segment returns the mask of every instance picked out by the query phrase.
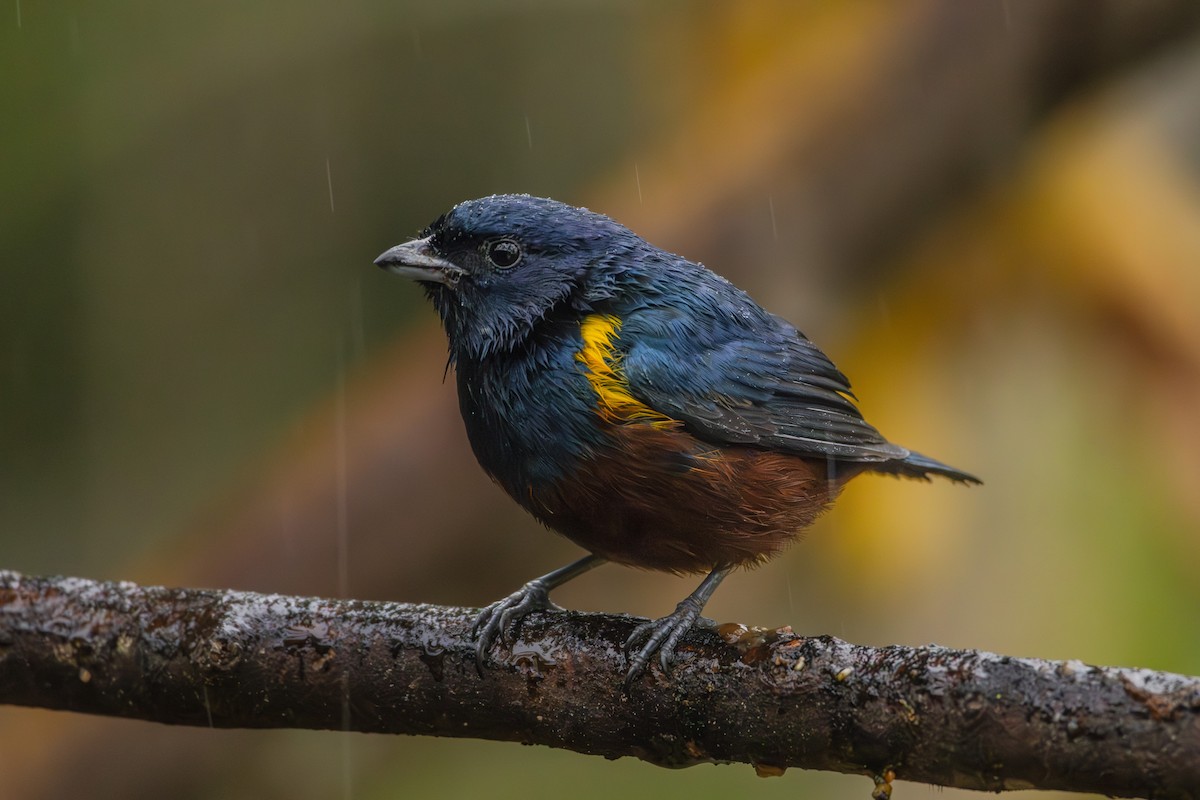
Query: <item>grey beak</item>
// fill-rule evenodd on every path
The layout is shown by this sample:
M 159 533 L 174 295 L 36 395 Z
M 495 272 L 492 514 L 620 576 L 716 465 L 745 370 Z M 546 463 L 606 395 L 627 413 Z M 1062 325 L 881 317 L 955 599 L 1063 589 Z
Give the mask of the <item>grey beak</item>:
M 429 243 L 429 238 L 412 241 L 392 247 L 375 259 L 374 264 L 395 274 L 415 280 L 440 283 L 452 287 L 456 284 L 463 273 L 462 269 L 451 262 L 435 254 Z

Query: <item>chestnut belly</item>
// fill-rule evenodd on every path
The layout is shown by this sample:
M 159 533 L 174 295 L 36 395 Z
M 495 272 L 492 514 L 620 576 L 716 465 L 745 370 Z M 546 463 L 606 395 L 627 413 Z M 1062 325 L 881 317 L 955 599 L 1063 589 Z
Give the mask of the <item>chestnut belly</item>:
M 840 472 L 835 480 L 827 480 L 826 461 L 742 446 L 714 447 L 677 428 L 662 429 L 646 425 L 617 425 L 610 428 L 607 445 L 581 460 L 574 472 L 553 485 L 532 490 L 528 507 L 543 523 L 593 553 L 613 561 L 637 567 L 681 573 L 707 572 L 720 564 L 743 565 L 760 563 L 779 553 L 830 505 L 851 473 Z

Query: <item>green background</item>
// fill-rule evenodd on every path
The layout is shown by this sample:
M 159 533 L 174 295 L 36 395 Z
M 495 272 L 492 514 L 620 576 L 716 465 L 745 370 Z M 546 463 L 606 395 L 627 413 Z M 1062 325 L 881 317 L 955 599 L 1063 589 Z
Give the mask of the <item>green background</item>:
M 1028 3 L 868 3 L 534 2 L 96 4 L 25 1 L 0 11 L 0 566 L 32 573 L 480 605 L 579 554 L 523 516 L 473 466 L 443 371 L 444 342 L 419 290 L 372 267 L 371 260 L 461 199 L 517 190 L 587 205 L 726 275 L 805 331 L 852 377 L 866 416 L 892 438 L 984 477 L 980 489 L 863 477 L 803 541 L 772 565 L 725 582 L 709 615 L 875 644 L 926 643 L 1200 674 L 1200 414 L 1200 51 L 1195 14 L 1144 13 L 1162 32 L 1122 51 L 1126 9 L 1061 3 L 1054 26 Z M 764 781 L 744 764 L 676 771 L 507 744 L 290 731 L 205 731 L 0 707 L 0 771 L 16 797 L 651 797 L 867 797 L 867 778 L 799 772 Z M 555 595 L 569 606 L 661 616 L 696 583 L 689 580 L 606 567 Z M 1002 67 L 1038 43 L 1062 63 L 1030 75 Z M 898 783 L 905 799 L 961 794 Z

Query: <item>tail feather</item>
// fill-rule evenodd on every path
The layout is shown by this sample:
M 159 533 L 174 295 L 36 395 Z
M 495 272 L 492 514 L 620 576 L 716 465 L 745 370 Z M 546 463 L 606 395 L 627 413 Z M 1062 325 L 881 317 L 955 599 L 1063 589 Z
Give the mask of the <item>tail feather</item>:
M 873 471 L 924 480 L 929 480 L 931 475 L 938 475 L 959 483 L 968 484 L 982 484 L 981 480 L 975 476 L 928 457 L 916 452 L 910 451 L 905 459 L 873 464 L 869 467 Z

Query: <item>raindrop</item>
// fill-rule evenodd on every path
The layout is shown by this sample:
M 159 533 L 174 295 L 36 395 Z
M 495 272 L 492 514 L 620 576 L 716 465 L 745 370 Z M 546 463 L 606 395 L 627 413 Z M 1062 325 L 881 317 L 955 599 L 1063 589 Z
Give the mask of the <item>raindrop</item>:
M 207 718 L 208 727 L 214 728 L 211 706 L 206 684 L 202 684 L 202 696 Z
M 335 213 L 334 200 L 331 171 L 330 159 L 327 156 L 326 161 L 326 167 L 327 181 L 331 213 Z
M 531 123 L 528 115 L 526 114 L 524 117 L 525 126 L 527 137 L 527 141 L 529 149 L 532 150 L 533 143 L 532 142 L 532 136 Z
M 638 166 L 635 161 L 634 168 L 635 174 L 635 178 L 638 194 L 639 204 L 643 204 L 643 200 L 642 189 L 640 181 L 640 174 Z

